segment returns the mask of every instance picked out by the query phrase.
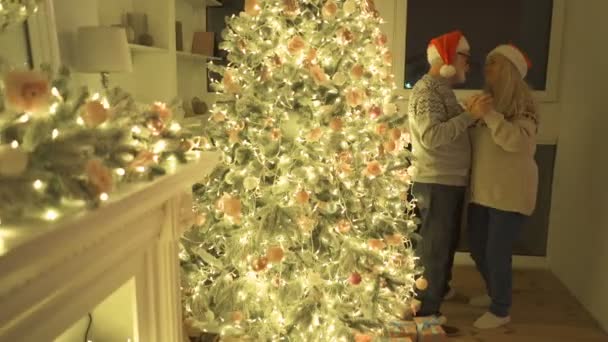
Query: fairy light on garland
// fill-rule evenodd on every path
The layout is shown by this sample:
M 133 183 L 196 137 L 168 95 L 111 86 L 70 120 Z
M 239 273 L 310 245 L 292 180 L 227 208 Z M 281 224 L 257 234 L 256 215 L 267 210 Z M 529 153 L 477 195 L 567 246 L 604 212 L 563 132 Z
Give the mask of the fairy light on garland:
M 41 180 L 36 180 L 33 184 L 34 189 L 39 190 L 41 190 L 43 188 L 44 184 Z
M 47 209 L 43 217 L 45 220 L 49 221 L 53 221 L 57 220 L 60 216 L 59 212 L 57 210 L 53 209 Z
M 136 105 L 131 96 L 118 88 L 90 95 L 87 89 L 70 86 L 69 70 L 60 69 L 54 79 L 49 79 L 50 71 L 45 72 L 2 67 L 6 71 L 0 78 L 0 95 L 5 101 L 0 124 L 0 215 L 5 222 L 18 223 L 21 218 L 29 218 L 53 221 L 64 215 L 64 210 L 71 212 L 95 208 L 110 199 L 112 191 L 119 190 L 123 184 L 140 181 L 148 181 L 165 174 L 175 172 L 178 165 L 196 159 L 200 153 L 200 146 L 195 146 L 196 136 L 189 130 L 185 130 L 173 120 L 171 108 L 163 103 L 156 102 L 151 105 Z M 152 128 L 145 124 L 151 118 L 158 120 L 158 124 Z M 14 181 L 31 178 L 32 182 Z
M 30 114 L 28 113 L 23 114 L 21 117 L 20 117 L 18 121 L 22 123 L 27 123 L 30 119 Z
M 43 2 L 40 0 L 0 0 L 0 32 L 4 31 L 7 27 L 21 23 L 26 20 L 32 15 L 38 11 L 39 5 Z

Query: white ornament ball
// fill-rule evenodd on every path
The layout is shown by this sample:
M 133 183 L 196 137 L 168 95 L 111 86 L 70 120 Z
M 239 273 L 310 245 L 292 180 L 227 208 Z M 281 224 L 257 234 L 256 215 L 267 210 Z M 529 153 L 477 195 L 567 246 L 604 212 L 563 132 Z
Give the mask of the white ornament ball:
M 418 171 L 416 167 L 412 165 L 413 166 L 411 166 L 407 168 L 407 172 L 410 176 L 415 177 L 417 175 L 417 171 Z
M 323 115 L 331 115 L 334 111 L 334 106 L 332 105 L 324 105 L 319 108 L 319 112 Z
M 337 72 L 333 77 L 333 83 L 338 86 L 341 86 L 345 84 L 347 79 L 346 75 L 340 72 Z
M 377 47 L 373 44 L 367 44 L 364 50 L 367 55 L 372 56 L 376 54 L 378 50 L 377 51 Z
M 392 115 L 396 113 L 398 109 L 396 104 L 392 103 L 386 103 L 385 105 L 384 103 L 383 110 L 384 114 L 388 115 Z
M 243 184 L 244 188 L 249 191 L 254 189 L 257 188 L 260 182 L 259 178 L 250 176 L 249 176 L 244 179 Z
M 348 0 L 344 3 L 343 8 L 345 14 L 349 15 L 354 13 L 357 9 L 357 5 L 355 1 L 353 0 Z
M 421 301 L 417 300 L 418 299 L 413 299 L 411 303 L 411 308 L 414 313 L 418 312 L 420 309 L 422 304 Z
M 0 146 L 0 175 L 12 177 L 21 175 L 27 168 L 28 162 L 28 154 L 19 148 L 13 148 L 7 145 L 2 145 L 4 146 Z

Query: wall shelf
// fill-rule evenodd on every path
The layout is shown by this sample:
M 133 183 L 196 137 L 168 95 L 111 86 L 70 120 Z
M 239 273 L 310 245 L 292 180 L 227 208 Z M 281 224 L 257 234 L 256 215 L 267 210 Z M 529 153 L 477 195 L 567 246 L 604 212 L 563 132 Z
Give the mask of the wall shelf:
M 136 44 L 129 44 L 130 50 L 134 53 L 164 53 L 168 52 L 168 50 L 163 48 L 152 46 L 147 46 Z
M 183 0 L 189 3 L 193 8 L 212 7 L 219 7 L 223 6 L 222 2 L 221 2 L 217 0 Z
M 190 53 L 194 32 L 206 31 L 206 14 L 208 8 L 223 6 L 224 1 L 216 0 L 53 0 L 53 8 L 56 18 L 55 23 L 60 42 L 62 63 L 70 65 L 70 61 L 65 56 L 72 56 L 72 42 L 79 26 L 115 25 L 122 23 L 125 13 L 134 12 L 147 14 L 149 34 L 153 36 L 156 47 L 137 44 L 128 44 L 133 58 L 133 71 L 126 73 L 116 73 L 111 76 L 112 85 L 120 87 L 134 96 L 137 102 L 146 103 L 157 101 L 170 102 L 178 97 L 188 99 L 196 96 L 211 104 L 214 100 L 207 91 L 207 65 L 209 61 L 218 61 L 217 57 Z M 182 23 L 181 45 L 182 51 L 176 49 L 177 45 L 176 22 Z M 83 78 L 83 82 L 88 82 L 90 87 L 98 87 L 98 77 Z M 182 111 L 176 111 L 176 118 L 182 117 Z
M 197 61 L 205 63 L 210 60 L 221 60 L 221 58 L 220 57 L 208 56 L 182 51 L 176 51 L 178 58 L 183 59 Z

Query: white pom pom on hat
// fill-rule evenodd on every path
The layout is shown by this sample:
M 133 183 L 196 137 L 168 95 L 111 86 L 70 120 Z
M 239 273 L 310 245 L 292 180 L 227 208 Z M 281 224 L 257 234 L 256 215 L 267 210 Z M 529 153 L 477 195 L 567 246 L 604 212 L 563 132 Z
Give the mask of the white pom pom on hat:
M 455 56 L 458 52 L 467 53 L 470 51 L 470 47 L 466 38 L 461 31 L 456 30 L 437 37 L 431 40 L 427 49 L 427 59 L 431 64 L 438 60 L 442 61 L 443 65 L 440 69 L 440 75 L 445 78 L 451 78 L 456 74 L 456 70 L 453 64 Z
M 528 71 L 532 66 L 531 61 L 524 52 L 513 44 L 504 44 L 498 46 L 489 53 L 488 56 L 489 57 L 493 55 L 499 54 L 503 56 L 509 60 L 516 68 L 519 72 L 522 79 L 526 77 Z
M 443 65 L 440 69 L 440 75 L 445 78 L 450 78 L 457 74 L 456 68 L 452 65 Z

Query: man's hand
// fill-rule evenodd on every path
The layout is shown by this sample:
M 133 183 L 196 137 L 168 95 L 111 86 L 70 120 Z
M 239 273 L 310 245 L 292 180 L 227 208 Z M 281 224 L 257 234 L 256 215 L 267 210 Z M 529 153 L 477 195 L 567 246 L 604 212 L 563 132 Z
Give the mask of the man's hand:
M 490 95 L 484 94 L 479 95 L 474 95 L 473 99 L 469 99 L 467 105 L 467 110 L 472 114 L 473 118 L 478 119 L 482 118 L 493 109 L 493 99 Z

